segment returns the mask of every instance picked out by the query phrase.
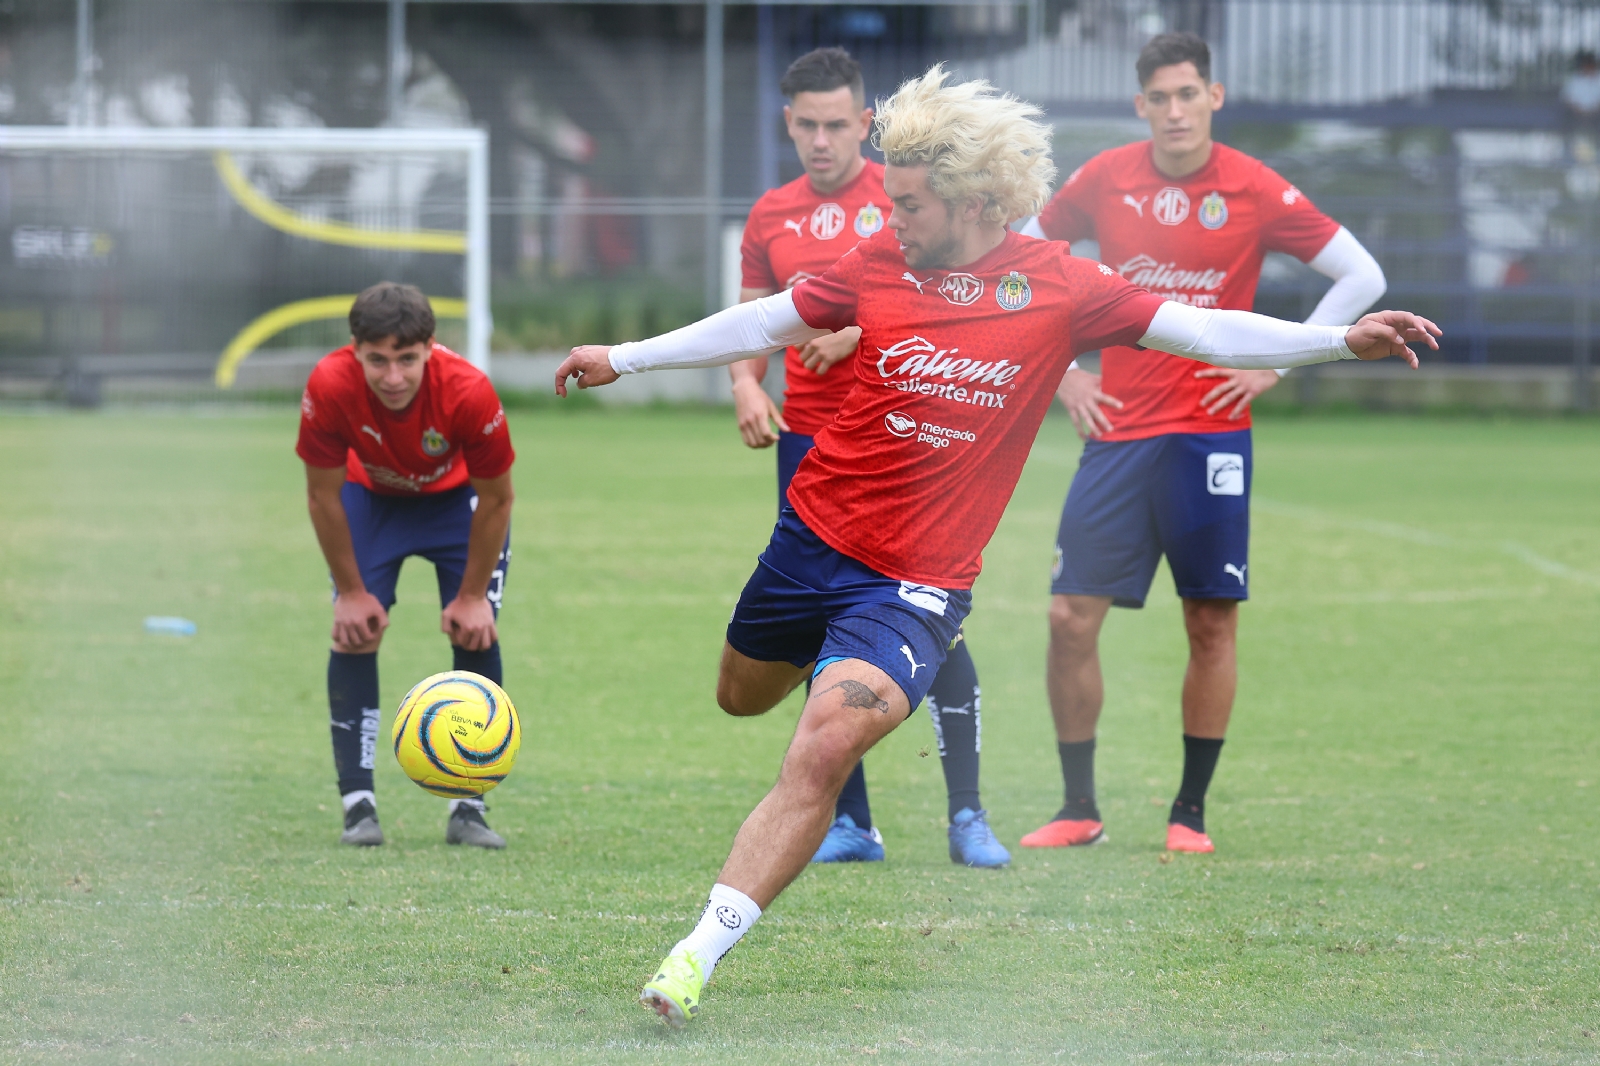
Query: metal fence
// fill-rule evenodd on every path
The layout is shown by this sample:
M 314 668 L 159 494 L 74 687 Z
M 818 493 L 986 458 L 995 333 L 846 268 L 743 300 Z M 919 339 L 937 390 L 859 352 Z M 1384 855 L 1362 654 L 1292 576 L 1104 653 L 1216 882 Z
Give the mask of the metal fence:
M 1153 33 L 1181 28 L 1205 35 L 1230 94 L 1218 135 L 1268 160 L 1360 236 L 1386 266 L 1392 299 L 1437 312 L 1452 332 L 1447 357 L 1462 362 L 1552 362 L 1586 357 L 1593 281 L 1594 191 L 1600 187 L 1591 140 L 1569 125 L 1556 95 L 1579 49 L 1600 49 L 1600 5 L 1584 0 L 1035 0 L 1026 3 L 694 4 L 229 0 L 16 0 L 0 9 L 0 122 L 168 125 L 484 126 L 490 134 L 491 236 L 499 346 L 531 348 L 668 327 L 722 300 L 725 235 L 761 191 L 800 174 L 783 132 L 777 82 L 789 59 L 819 44 L 844 44 L 862 60 L 872 96 L 939 59 L 1044 104 L 1059 124 L 1058 152 L 1065 172 L 1089 151 L 1143 136 L 1131 113 L 1134 56 Z M 1313 303 L 1325 281 L 1296 264 L 1273 260 L 1259 294 L 1260 309 L 1294 316 Z M 285 203 L 317 203 L 327 172 L 277 190 Z M 11 352 L 26 340 L 6 330 L 16 292 L 0 293 L 0 346 Z M 195 284 L 224 283 L 238 268 L 190 263 Z M 0 228 L 18 238 L 0 189 Z

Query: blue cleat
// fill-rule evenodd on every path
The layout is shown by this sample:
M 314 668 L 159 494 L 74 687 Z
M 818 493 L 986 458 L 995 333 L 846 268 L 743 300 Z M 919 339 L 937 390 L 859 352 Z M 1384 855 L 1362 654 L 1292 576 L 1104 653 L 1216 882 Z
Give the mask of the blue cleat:
M 988 824 L 985 810 L 974 811 L 969 808 L 964 808 L 952 818 L 948 831 L 950 857 L 953 862 L 970 867 L 996 868 L 1008 865 L 1010 858 L 1009 853 L 999 841 Z
M 860 829 L 849 815 L 841 813 L 830 827 L 826 836 L 812 860 L 813 863 L 854 862 L 876 862 L 885 860 L 885 853 L 881 835 L 877 829 L 866 830 Z

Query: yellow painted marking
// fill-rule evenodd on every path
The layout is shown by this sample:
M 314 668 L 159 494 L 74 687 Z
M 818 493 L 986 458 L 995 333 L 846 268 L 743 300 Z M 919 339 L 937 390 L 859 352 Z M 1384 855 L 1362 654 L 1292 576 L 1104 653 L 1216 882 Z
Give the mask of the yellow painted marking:
M 292 211 L 268 197 L 255 188 L 226 150 L 214 153 L 214 166 L 225 186 L 236 201 L 251 215 L 275 229 L 311 240 L 346 246 L 381 249 L 463 254 L 468 250 L 465 232 L 438 230 L 397 231 L 365 229 L 344 223 L 313 219 Z
M 260 316 L 247 325 L 231 340 L 222 353 L 215 371 L 215 382 L 219 388 L 231 388 L 235 382 L 238 366 L 265 341 L 293 326 L 313 321 L 345 319 L 355 299 L 354 294 L 331 296 L 302 300 L 283 305 Z M 466 317 L 466 304 L 464 300 L 452 298 L 434 298 L 431 302 L 436 318 L 445 319 L 462 319 Z

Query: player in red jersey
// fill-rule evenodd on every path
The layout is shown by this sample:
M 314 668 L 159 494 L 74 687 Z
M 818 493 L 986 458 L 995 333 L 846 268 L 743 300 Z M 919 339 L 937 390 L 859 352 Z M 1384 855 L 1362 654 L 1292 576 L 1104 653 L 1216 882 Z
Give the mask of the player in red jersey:
M 384 282 L 359 294 L 349 314 L 352 343 L 325 356 L 313 370 L 303 395 L 297 453 L 305 464 L 311 520 L 335 586 L 328 686 L 334 759 L 345 814 L 342 842 L 358 846 L 383 843 L 372 786 L 380 718 L 377 654 L 393 603 L 399 570 L 406 557 L 418 554 L 435 564 L 442 607 L 441 630 L 450 638 L 456 670 L 469 670 L 501 683 L 502 673 L 496 620 L 509 556 L 513 452 L 503 410 L 488 377 L 434 340 L 435 317 L 425 296 L 413 286 Z M 445 840 L 492 848 L 506 845 L 486 824 L 480 799 L 451 799 Z
M 1370 315 L 1350 329 L 1284 323 L 1254 314 L 1187 307 L 1134 287 L 1109 267 L 1070 255 L 1064 245 L 1013 234 L 1006 225 L 1044 203 L 1051 175 L 1050 130 L 1036 109 L 979 82 L 949 85 L 937 66 L 879 104 L 876 122 L 892 213 L 887 230 L 858 244 L 821 277 L 642 343 L 576 347 L 555 373 L 557 392 L 565 396 L 567 378 L 592 388 L 647 369 L 719 365 L 856 324 L 863 330 L 853 389 L 796 474 L 785 510 L 729 624 L 718 682 L 717 701 L 731 715 L 763 714 L 809 677 L 813 682 L 777 783 L 742 825 L 695 930 L 675 947 L 646 986 L 640 1000 L 677 1025 L 698 1013 L 702 986 L 716 964 L 809 861 L 827 829 L 835 796 L 856 761 L 918 705 L 967 611 L 983 548 L 1001 517 L 1062 375 L 1075 354 L 1115 344 L 1142 345 L 1224 365 L 1267 367 L 1400 354 L 1416 365 L 1406 340 L 1433 343 L 1438 327 L 1405 311 Z
M 1280 379 L 1275 369 L 1196 368 L 1185 359 L 1111 346 L 1101 353 L 1101 375 L 1074 368 L 1063 379 L 1059 394 L 1087 442 L 1063 510 L 1052 578 L 1048 683 L 1066 799 L 1052 821 L 1021 840 L 1030 848 L 1092 844 L 1105 839 L 1094 787 L 1095 736 L 1104 693 L 1097 651 L 1099 632 L 1110 606 L 1142 607 L 1160 557 L 1166 555 L 1182 603 L 1190 653 L 1182 691 L 1184 771 L 1166 831 L 1169 850 L 1212 852 L 1204 821 L 1204 800 L 1223 742 L 1237 685 L 1236 642 L 1238 602 L 1247 598 L 1249 487 L 1253 471 L 1249 403 Z M 1103 152 L 1074 172 L 1031 227 L 1056 240 L 1099 239 L 1100 258 L 1134 284 L 1190 306 L 1249 310 L 1267 251 L 1292 254 L 1335 281 L 1307 322 L 1321 325 L 1348 325 L 1384 293 L 1383 271 L 1350 232 L 1318 210 L 1299 190 L 1259 161 L 1211 139 L 1211 115 L 1224 101 L 1223 85 L 1210 80 L 1209 48 L 1192 33 L 1153 37 L 1139 57 L 1137 110 L 1151 125 L 1152 139 Z
M 872 127 L 859 64 L 841 47 L 815 49 L 791 63 L 780 86 L 790 103 L 785 112 L 787 127 L 806 172 L 799 178 L 762 196 L 752 209 L 743 238 L 741 303 L 762 298 L 821 274 L 856 243 L 882 230 L 887 215 L 882 166 L 865 158 L 860 150 Z M 767 357 L 730 364 L 739 429 L 746 444 L 756 449 L 777 444 L 779 509 L 787 502 L 788 485 L 815 437 L 831 421 L 854 381 L 853 367 L 835 365 L 854 352 L 861 332 L 854 325 L 785 351 L 785 401 L 780 415 L 762 386 Z M 946 780 L 949 852 L 953 861 L 967 866 L 1000 867 L 1011 858 L 990 829 L 980 798 L 981 694 L 976 669 L 962 634 L 950 652 L 926 699 Z M 836 799 L 834 820 L 813 862 L 880 861 L 885 857 L 882 836 L 873 824 L 863 764 L 858 763 Z

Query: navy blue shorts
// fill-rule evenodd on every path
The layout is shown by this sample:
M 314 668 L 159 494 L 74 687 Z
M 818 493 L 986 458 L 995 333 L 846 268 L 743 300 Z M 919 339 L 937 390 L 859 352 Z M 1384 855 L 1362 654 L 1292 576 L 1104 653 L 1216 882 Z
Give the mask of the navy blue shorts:
M 478 497 L 469 484 L 438 494 L 401 497 L 377 494 L 359 484 L 346 481 L 341 494 L 361 576 L 367 590 L 389 610 L 396 600 L 396 586 L 402 563 L 409 555 L 421 556 L 434 564 L 442 608 L 453 601 L 460 587 L 466 563 L 470 528 Z M 497 616 L 510 557 L 509 534 L 490 580 L 487 597 Z
M 904 692 L 913 710 L 921 703 L 971 607 L 970 591 L 945 589 L 894 580 L 831 548 L 812 532 L 790 507 L 783 508 L 769 544 L 740 597 L 727 630 L 727 641 L 737 652 L 761 662 L 785 661 L 799 667 L 839 659 L 862 659 L 887 673 Z
M 1249 490 L 1254 463 L 1249 429 L 1215 434 L 1168 434 L 1131 442 L 1087 441 L 1065 503 L 1057 537 L 1051 593 L 1111 597 L 1117 606 L 1142 608 L 1161 555 L 1166 555 L 1178 596 L 1188 599 L 1248 599 Z
M 802 460 L 814 445 L 814 437 L 795 433 L 780 431 L 777 445 L 778 485 L 778 502 L 780 512 L 788 504 L 787 489 Z

